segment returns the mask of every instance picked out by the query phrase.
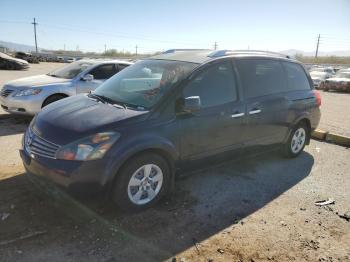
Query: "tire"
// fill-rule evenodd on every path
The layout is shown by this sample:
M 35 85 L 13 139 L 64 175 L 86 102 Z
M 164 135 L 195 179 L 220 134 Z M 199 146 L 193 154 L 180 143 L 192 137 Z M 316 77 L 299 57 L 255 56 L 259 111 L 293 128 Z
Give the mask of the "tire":
M 164 158 L 157 154 L 151 153 L 144 153 L 133 158 L 126 162 L 118 173 L 114 185 L 112 195 L 113 200 L 120 209 L 131 212 L 139 211 L 154 205 L 158 201 L 166 194 L 169 192 L 171 177 L 171 172 L 168 164 Z M 145 171 L 149 174 L 149 177 L 143 175 Z M 152 178 L 155 180 L 152 183 Z
M 287 141 L 282 147 L 282 152 L 285 157 L 290 158 L 294 158 L 301 154 L 302 153 L 307 141 L 309 140 L 310 136 L 310 131 L 308 127 L 307 127 L 305 123 L 301 122 L 294 127 Z
M 43 104 L 42 107 L 43 108 L 49 104 L 64 98 L 66 98 L 66 96 L 62 95 L 52 95 L 47 98 L 46 99 Z

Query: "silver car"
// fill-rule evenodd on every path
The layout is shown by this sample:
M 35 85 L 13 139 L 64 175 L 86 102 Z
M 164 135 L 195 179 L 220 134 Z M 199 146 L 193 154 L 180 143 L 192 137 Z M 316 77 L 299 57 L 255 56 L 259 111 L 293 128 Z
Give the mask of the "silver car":
M 43 107 L 53 102 L 66 97 L 82 93 L 87 93 L 97 88 L 103 82 L 121 70 L 132 64 L 131 62 L 116 60 L 92 60 L 79 60 L 45 75 L 40 75 L 18 79 L 5 84 L 0 93 L 0 102 L 2 109 L 10 113 L 28 115 L 34 115 L 40 111 Z

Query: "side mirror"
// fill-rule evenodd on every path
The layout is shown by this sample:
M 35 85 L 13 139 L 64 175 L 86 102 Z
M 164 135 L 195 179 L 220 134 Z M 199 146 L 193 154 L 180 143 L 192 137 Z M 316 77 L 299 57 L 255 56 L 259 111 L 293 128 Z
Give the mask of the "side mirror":
M 186 97 L 183 101 L 182 110 L 180 110 L 184 112 L 185 113 L 193 113 L 199 111 L 201 108 L 201 103 L 200 96 L 189 96 L 191 97 Z
M 84 81 L 88 81 L 86 82 L 91 81 L 94 79 L 94 76 L 91 74 L 88 74 L 84 75 L 81 79 Z

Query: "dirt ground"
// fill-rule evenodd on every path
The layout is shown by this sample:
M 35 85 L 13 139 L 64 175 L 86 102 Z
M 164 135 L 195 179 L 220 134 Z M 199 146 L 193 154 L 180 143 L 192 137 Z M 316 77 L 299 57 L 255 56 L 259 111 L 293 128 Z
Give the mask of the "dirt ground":
M 322 108 L 321 106 L 322 116 L 321 121 L 319 127 L 321 129 L 343 135 L 350 136 L 350 114 L 348 109 L 350 102 L 350 93 L 326 92 L 321 91 L 322 101 Z M 40 74 L 45 74 L 54 70 L 58 68 L 67 65 L 62 63 L 47 63 L 43 62 L 39 64 L 31 64 L 29 70 L 21 71 L 14 71 L 0 70 L 0 89 L 7 82 L 18 78 Z M 0 108 L 0 116 L 7 113 Z
M 20 146 L 22 133 L 28 123 L 25 119 L 2 119 L 0 123 L 0 218 L 0 261 L 176 261 L 232 261 L 350 261 L 350 222 L 340 216 L 350 211 L 350 175 L 350 149 L 313 140 L 300 157 L 290 160 L 280 157 L 277 152 L 272 152 L 246 157 L 187 175 L 178 180 L 175 193 L 153 208 L 137 214 L 124 214 L 115 209 L 112 203 L 101 195 L 88 198 L 74 198 L 52 187 L 34 185 L 23 173 L 23 168 L 17 151 Z M 335 199 L 335 204 L 324 207 L 317 207 L 314 202 L 330 198 Z

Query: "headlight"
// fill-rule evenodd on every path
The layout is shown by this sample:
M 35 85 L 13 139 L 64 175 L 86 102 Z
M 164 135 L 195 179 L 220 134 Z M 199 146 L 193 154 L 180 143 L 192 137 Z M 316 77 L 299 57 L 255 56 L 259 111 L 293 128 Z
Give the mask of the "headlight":
M 98 133 L 94 135 L 90 136 L 84 138 L 64 146 L 57 152 L 56 157 L 57 159 L 70 160 L 79 160 L 84 161 L 97 159 L 101 159 L 110 148 L 118 139 L 120 136 L 120 134 L 115 132 L 104 132 L 102 133 Z
M 24 96 L 35 95 L 39 94 L 42 90 L 38 88 L 29 88 L 31 89 L 26 89 L 21 91 L 14 95 L 17 97 Z

